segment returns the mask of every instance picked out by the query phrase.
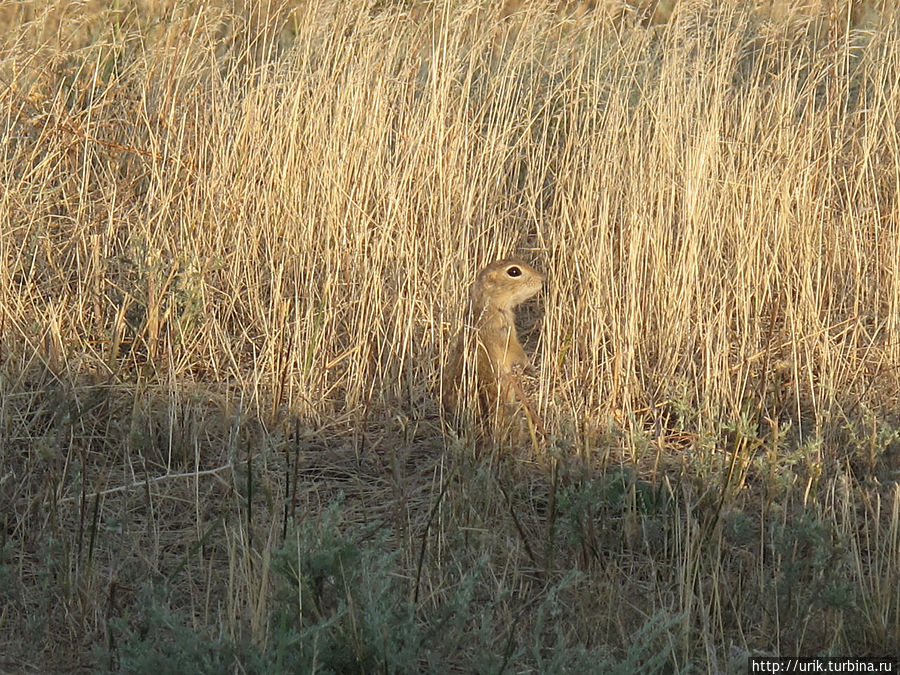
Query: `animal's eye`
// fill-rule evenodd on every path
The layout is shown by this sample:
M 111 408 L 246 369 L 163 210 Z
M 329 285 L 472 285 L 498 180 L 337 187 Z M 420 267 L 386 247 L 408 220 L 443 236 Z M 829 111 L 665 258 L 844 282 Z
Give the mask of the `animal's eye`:
M 516 266 L 512 266 L 506 270 L 509 277 L 518 277 L 522 275 L 522 272 L 520 268 Z

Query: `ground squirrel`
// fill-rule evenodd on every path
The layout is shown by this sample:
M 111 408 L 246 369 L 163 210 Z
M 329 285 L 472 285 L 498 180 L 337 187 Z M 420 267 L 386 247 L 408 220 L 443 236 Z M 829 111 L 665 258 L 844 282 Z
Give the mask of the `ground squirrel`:
M 529 360 L 518 339 L 515 323 L 514 308 L 538 293 L 545 278 L 542 274 L 521 260 L 509 258 L 492 262 L 478 274 L 471 291 L 469 317 L 469 330 L 461 330 L 444 376 L 443 403 L 452 412 L 459 410 L 462 386 L 467 379 L 473 377 L 477 385 L 481 412 L 490 414 L 495 411 L 500 419 L 508 414 L 518 401 L 524 406 L 532 420 L 536 420 L 521 389 L 520 376 L 531 369 Z

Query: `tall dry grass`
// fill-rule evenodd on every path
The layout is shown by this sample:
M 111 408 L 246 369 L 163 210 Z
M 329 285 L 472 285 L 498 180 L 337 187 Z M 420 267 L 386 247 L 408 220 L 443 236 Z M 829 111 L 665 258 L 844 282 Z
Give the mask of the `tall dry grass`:
M 287 514 L 313 516 L 338 488 L 351 492 L 358 519 L 385 523 L 433 603 L 448 579 L 442 560 L 486 554 L 503 586 L 541 595 L 534 569 L 585 568 L 571 629 L 581 643 L 623 650 L 632 628 L 663 611 L 679 618 L 663 630 L 669 663 L 720 667 L 734 652 L 887 650 L 900 644 L 897 419 L 900 352 L 900 131 L 900 31 L 888 9 L 856 3 L 772 9 L 707 2 L 677 3 L 664 23 L 607 4 L 570 13 L 546 4 L 321 2 L 272 6 L 26 3 L 3 8 L 0 234 L 0 451 L 9 591 L 25 618 L 2 618 L 8 646 L 29 630 L 64 638 L 71 656 L 107 634 L 116 588 L 132 589 L 149 570 L 162 575 L 190 557 L 191 582 L 176 593 L 198 626 L 225 625 L 229 634 L 266 644 L 269 556 Z M 539 409 L 551 434 L 539 456 L 493 482 L 465 459 L 474 449 L 443 425 L 435 394 L 473 275 L 486 261 L 509 254 L 522 255 L 548 274 L 547 289 L 525 332 L 540 369 Z M 630 497 L 580 524 L 581 557 L 542 553 L 534 539 L 552 541 L 558 497 L 598 479 L 623 466 Z M 677 514 L 659 539 L 648 533 L 636 495 L 644 482 L 677 497 Z M 853 602 L 816 606 L 822 547 L 841 558 Z M 778 547 L 799 512 L 847 546 L 830 549 L 818 534 Z M 729 546 L 722 519 L 732 510 L 748 519 L 752 543 Z M 215 554 L 201 552 L 220 517 L 228 523 Z M 34 623 L 46 596 L 62 598 L 62 610 Z M 453 548 L 459 529 L 479 531 L 479 544 Z M 804 590 L 777 595 L 790 570 Z

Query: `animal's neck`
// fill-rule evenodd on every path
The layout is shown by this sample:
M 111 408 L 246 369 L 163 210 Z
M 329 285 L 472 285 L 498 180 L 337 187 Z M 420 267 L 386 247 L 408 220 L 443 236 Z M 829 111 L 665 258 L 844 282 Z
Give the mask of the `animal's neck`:
M 475 317 L 477 324 L 483 325 L 489 323 L 500 323 L 513 326 L 515 321 L 515 316 L 512 308 L 495 304 L 486 303 L 482 304 Z

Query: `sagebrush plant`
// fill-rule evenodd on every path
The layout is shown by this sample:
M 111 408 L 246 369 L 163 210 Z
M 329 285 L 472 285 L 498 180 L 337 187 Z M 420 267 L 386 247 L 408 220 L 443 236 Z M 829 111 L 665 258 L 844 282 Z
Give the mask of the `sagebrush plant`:
M 900 22 L 888 3 L 598 2 L 318 2 L 281 4 L 29 2 L 0 6 L 0 509 L 3 593 L 11 609 L 0 616 L 0 649 L 13 666 L 194 664 L 197 668 L 273 669 L 311 653 L 291 651 L 311 627 L 286 609 L 276 556 L 303 524 L 329 523 L 326 507 L 342 492 L 341 518 L 359 555 L 353 583 L 384 583 L 383 604 L 359 635 L 350 605 L 323 634 L 339 667 L 440 667 L 423 645 L 441 609 L 455 604 L 463 578 L 483 606 L 463 603 L 441 660 L 500 669 L 574 668 L 582 656 L 612 668 L 722 669 L 753 653 L 897 653 L 900 646 L 900 457 L 898 405 L 900 349 Z M 475 272 L 495 257 L 522 256 L 548 276 L 540 301 L 523 312 L 523 340 L 540 371 L 537 406 L 549 434 L 539 445 L 496 451 L 445 419 L 436 396 Z M 183 621 L 179 644 L 203 639 L 200 650 L 159 656 L 133 627 Z M 420 641 L 379 643 L 394 628 Z

